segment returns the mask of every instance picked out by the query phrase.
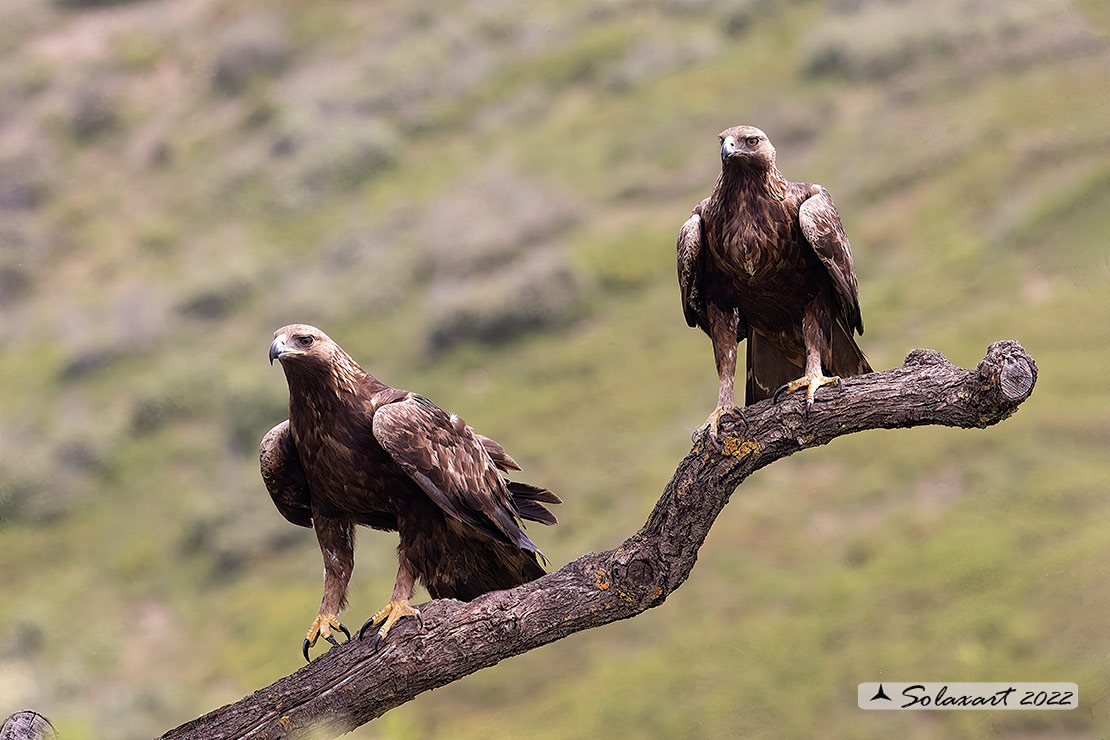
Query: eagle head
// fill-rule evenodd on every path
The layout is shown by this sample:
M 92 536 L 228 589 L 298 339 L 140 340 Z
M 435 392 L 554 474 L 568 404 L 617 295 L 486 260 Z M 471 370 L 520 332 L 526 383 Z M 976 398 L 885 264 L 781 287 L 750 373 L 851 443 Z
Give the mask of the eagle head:
M 282 361 L 283 365 L 291 361 L 300 363 L 316 361 L 330 363 L 332 359 L 332 349 L 337 345 L 318 328 L 303 324 L 292 324 L 283 327 L 274 332 L 274 338 L 269 349 L 269 358 L 272 365 L 275 359 Z
M 746 125 L 738 125 L 725 130 L 720 133 L 722 167 L 739 166 L 759 170 L 767 170 L 774 167 L 776 151 L 765 133 L 760 129 Z
M 355 393 L 359 382 L 368 375 L 340 346 L 318 328 L 304 324 L 291 324 L 276 330 L 269 351 L 269 361 L 280 360 L 291 388 L 295 385 L 303 390 L 307 386 L 315 386 L 322 381 L 323 387 L 338 395 L 342 391 Z

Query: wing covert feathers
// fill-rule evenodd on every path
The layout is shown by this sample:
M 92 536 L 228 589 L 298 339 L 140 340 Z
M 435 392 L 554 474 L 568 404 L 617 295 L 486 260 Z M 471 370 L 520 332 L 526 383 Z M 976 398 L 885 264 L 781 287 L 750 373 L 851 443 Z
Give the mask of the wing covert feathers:
M 496 539 L 511 542 L 522 549 L 538 554 L 539 550 L 522 530 L 517 518 L 524 515 L 514 503 L 523 500 L 529 517 L 546 523 L 546 517 L 535 509 L 542 509 L 538 502 L 558 497 L 533 486 L 505 482 L 498 467 L 520 468 L 494 441 L 478 435 L 457 416 L 448 413 L 423 397 L 410 394 L 405 399 L 379 407 L 373 416 L 373 434 L 380 444 L 433 501 L 449 515 Z
M 520 471 L 521 467 L 512 457 L 508 455 L 500 444 L 490 438 L 475 432 L 475 436 L 478 438 L 497 467 L 504 472 L 515 471 Z
M 829 194 L 823 187 L 817 186 L 820 190 L 801 204 L 799 211 L 799 222 L 804 235 L 825 267 L 836 290 L 840 316 L 848 330 L 863 334 L 863 325 L 859 303 L 858 286 L 853 264 L 850 245 L 836 207 Z
M 702 211 L 709 201 L 708 197 L 694 209 L 691 215 L 680 229 L 676 244 L 677 269 L 684 314 L 689 327 L 698 326 L 708 332 L 707 308 L 702 283 L 702 250 L 704 242 Z

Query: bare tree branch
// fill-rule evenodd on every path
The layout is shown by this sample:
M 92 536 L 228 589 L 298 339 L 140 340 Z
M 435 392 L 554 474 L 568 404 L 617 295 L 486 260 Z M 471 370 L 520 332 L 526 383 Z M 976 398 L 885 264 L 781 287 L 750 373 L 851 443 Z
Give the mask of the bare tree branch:
M 1037 375 L 1035 362 L 1016 341 L 992 343 L 984 360 L 973 371 L 953 366 L 936 350 L 913 350 L 902 367 L 844 380 L 840 386 L 821 390 L 814 408 L 806 415 L 802 393 L 774 404 L 767 400 L 746 409 L 748 428 L 725 420 L 723 449 L 716 451 L 702 437 L 679 466 L 643 528 L 615 549 L 583 556 L 551 574 L 511 590 L 491 593 L 468 603 L 440 599 L 421 606 L 425 630 L 422 634 L 411 619 L 401 623 L 375 653 L 369 641 L 348 643 L 315 659 L 311 664 L 236 703 L 215 710 L 164 734 L 165 740 L 206 740 L 239 738 L 334 737 L 374 719 L 421 694 L 513 656 L 581 631 L 634 616 L 661 603 L 687 579 L 710 527 L 738 485 L 754 471 L 802 449 L 822 445 L 839 436 L 870 429 L 910 427 L 930 424 L 981 429 L 1007 418 L 1031 394 Z

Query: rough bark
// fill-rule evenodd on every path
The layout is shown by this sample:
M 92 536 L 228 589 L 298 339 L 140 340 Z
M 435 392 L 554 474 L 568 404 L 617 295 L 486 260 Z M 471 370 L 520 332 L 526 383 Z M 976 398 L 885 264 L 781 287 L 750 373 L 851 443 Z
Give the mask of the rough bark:
M 334 737 L 372 720 L 428 690 L 443 686 L 478 670 L 576 632 L 631 617 L 660 604 L 687 579 L 710 527 L 738 485 L 752 472 L 800 450 L 824 444 L 839 436 L 869 429 L 913 427 L 930 424 L 981 429 L 1009 417 L 1031 393 L 1038 373 L 1034 361 L 1016 341 L 992 343 L 984 360 L 973 371 L 952 366 L 938 351 L 917 349 L 910 353 L 902 367 L 844 380 L 839 386 L 820 389 L 814 409 L 805 414 L 804 393 L 794 394 L 774 404 L 766 400 L 746 409 L 747 427 L 724 417 L 721 449 L 717 451 L 701 436 L 674 474 L 643 528 L 614 549 L 585 555 L 542 578 L 508 591 L 490 593 L 469 603 L 438 599 L 421 606 L 425 631 L 420 633 L 412 619 L 400 623 L 376 652 L 369 641 L 347 643 L 314 659 L 312 663 L 243 699 L 191 721 L 163 735 L 166 740 L 252 738 Z

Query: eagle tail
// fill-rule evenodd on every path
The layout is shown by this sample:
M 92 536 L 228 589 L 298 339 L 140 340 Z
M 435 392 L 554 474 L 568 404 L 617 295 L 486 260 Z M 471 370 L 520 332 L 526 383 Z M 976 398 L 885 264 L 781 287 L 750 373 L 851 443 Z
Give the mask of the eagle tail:
M 547 525 L 553 525 L 557 523 L 557 519 L 543 504 L 558 504 L 562 503 L 561 499 L 554 493 L 544 488 L 521 482 L 511 481 L 506 485 L 513 498 L 513 502 L 521 518 Z
M 745 405 L 750 405 L 773 396 L 775 390 L 803 375 L 804 367 L 793 363 L 778 349 L 752 331 L 747 341 L 747 377 Z M 850 333 L 840 321 L 835 321 L 831 333 L 831 363 L 823 368 L 828 374 L 843 377 L 847 377 L 873 372 L 870 364 Z
M 457 572 L 457 577 L 449 579 L 438 579 L 434 582 L 426 584 L 429 594 L 434 598 L 452 598 L 463 601 L 469 601 L 491 591 L 509 589 L 543 576 L 546 572 L 540 563 L 537 553 L 520 549 L 500 542 L 491 547 L 489 542 L 475 541 L 466 559 L 468 566 L 465 572 Z
M 776 389 L 796 379 L 804 373 L 804 368 L 791 362 L 782 352 L 755 332 L 749 332 L 746 354 L 746 384 L 745 405 L 751 405 L 759 401 L 772 397 Z
M 848 377 L 872 372 L 872 369 L 865 355 L 856 343 L 852 334 L 840 321 L 836 321 L 831 332 L 831 367 L 825 368 L 830 374 L 842 377 Z

